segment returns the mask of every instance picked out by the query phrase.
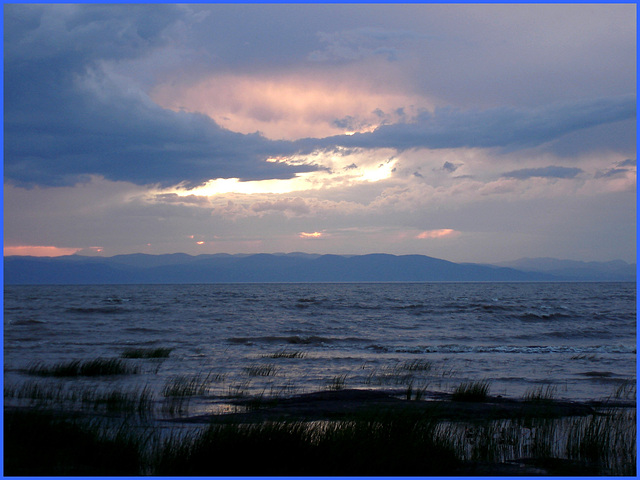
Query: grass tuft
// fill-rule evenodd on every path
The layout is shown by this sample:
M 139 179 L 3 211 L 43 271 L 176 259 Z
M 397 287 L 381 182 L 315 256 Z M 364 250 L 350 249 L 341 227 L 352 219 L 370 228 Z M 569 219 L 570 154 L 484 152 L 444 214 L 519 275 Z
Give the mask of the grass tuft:
M 251 365 L 244 368 L 245 372 L 250 376 L 272 376 L 277 374 L 277 368 L 272 364 L 259 364 L 257 365 Z
M 430 371 L 433 367 L 433 363 L 429 361 L 425 360 L 414 360 L 412 361 L 406 361 L 398 365 L 397 368 L 398 370 L 413 371 L 421 371 L 426 372 Z
M 615 389 L 612 395 L 612 398 L 620 400 L 622 399 L 627 400 L 636 400 L 636 384 L 634 381 L 626 380 L 619 384 Z
M 173 349 L 164 347 L 157 348 L 129 348 L 123 351 L 121 355 L 122 358 L 135 359 L 168 358 L 170 353 Z
M 180 442 L 167 441 L 161 450 L 155 475 L 220 476 L 234 475 L 263 476 L 319 475 L 323 476 L 386 475 L 424 475 L 444 473 L 458 465 L 458 460 L 447 441 L 434 441 L 435 424 L 423 416 L 393 415 L 381 415 L 358 418 L 350 421 L 320 422 L 285 421 L 248 424 L 212 424 L 199 434 Z M 241 451 L 247 454 L 253 461 L 240 463 L 225 461 Z
M 161 392 L 164 397 L 186 397 L 206 394 L 208 389 L 209 380 L 209 376 L 203 377 L 200 375 L 179 375 L 172 378 L 166 382 Z
M 328 384 L 326 388 L 331 391 L 336 391 L 343 390 L 345 387 L 347 374 L 342 374 L 344 375 L 339 375 L 332 378 L 331 380 Z
M 27 373 L 31 375 L 59 377 L 96 376 L 133 374 L 138 373 L 139 368 L 128 365 L 124 361 L 117 359 L 109 359 L 99 358 L 97 359 L 82 361 L 78 360 L 67 362 L 63 362 L 49 366 L 42 363 L 37 363 L 33 364 L 27 369 Z
M 410 400 L 421 401 L 424 396 L 427 390 L 428 384 L 420 388 L 414 388 L 413 382 L 407 386 L 407 388 L 405 392 L 405 396 L 406 400 Z
M 487 421 L 480 419 L 471 423 L 440 421 L 423 410 L 403 409 L 370 411 L 331 421 L 269 421 L 253 423 L 212 423 L 207 426 L 168 433 L 129 421 L 129 415 L 121 423 L 113 416 L 102 422 L 38 410 L 7 410 L 4 417 L 5 475 L 12 476 L 378 476 L 451 476 L 478 475 L 474 465 L 490 467 L 518 458 L 528 458 L 543 468 L 554 468 L 548 475 L 571 476 L 635 475 L 636 464 L 636 409 L 613 409 L 584 417 L 567 417 L 556 419 L 528 417 Z M 238 462 L 238 451 L 252 462 Z
M 532 403 L 551 403 L 554 401 L 557 388 L 550 385 L 540 386 L 526 392 L 523 398 L 524 401 Z
M 141 389 L 124 390 L 116 389 L 109 390 L 102 388 L 87 388 L 83 389 L 71 388 L 64 384 L 44 384 L 37 382 L 26 382 L 18 386 L 4 385 L 4 400 L 11 398 L 22 400 L 21 405 L 29 404 L 41 407 L 54 405 L 62 407 L 74 407 L 78 406 L 82 409 L 105 410 L 112 413 L 137 413 L 143 417 L 153 412 L 154 396 L 152 391 L 148 386 Z
M 277 352 L 268 355 L 264 355 L 265 358 L 272 358 L 276 359 L 281 358 L 303 358 L 307 355 L 302 351 L 291 351 L 284 349 Z
M 472 382 L 463 382 L 453 391 L 452 398 L 453 401 L 478 402 L 484 401 L 487 399 L 490 388 L 489 381 L 484 381 Z

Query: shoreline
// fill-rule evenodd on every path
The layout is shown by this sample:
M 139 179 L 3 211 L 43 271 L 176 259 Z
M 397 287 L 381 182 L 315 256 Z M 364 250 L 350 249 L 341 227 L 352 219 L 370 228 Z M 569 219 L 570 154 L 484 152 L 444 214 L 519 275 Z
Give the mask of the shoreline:
M 143 473 L 127 470 L 115 474 L 108 463 L 85 471 L 83 475 L 241 475 L 306 475 L 535 476 L 585 476 L 620 475 L 620 460 L 610 456 L 623 455 L 623 471 L 635 470 L 635 450 L 628 452 L 630 440 L 635 447 L 635 434 L 627 431 L 622 451 L 604 441 L 604 447 L 612 451 L 560 455 L 545 448 L 563 438 L 587 432 L 593 424 L 625 432 L 632 420 L 634 431 L 636 402 L 622 400 L 577 402 L 549 399 L 530 400 L 487 396 L 481 400 L 455 401 L 452 394 L 427 391 L 424 398 L 403 398 L 400 390 L 341 389 L 320 391 L 287 397 L 234 399 L 227 402 L 239 408 L 236 412 L 162 418 L 142 414 L 63 409 L 61 405 L 14 407 L 4 405 L 9 434 L 5 422 L 5 461 L 11 461 L 4 473 L 11 475 L 72 475 L 84 466 L 85 459 L 78 460 L 81 464 L 56 465 L 53 470 L 36 471 L 30 456 L 23 460 L 11 458 L 18 452 L 32 449 L 32 435 L 40 436 L 39 418 L 45 418 L 44 429 L 53 429 L 52 438 L 41 449 L 52 449 L 51 457 L 58 457 L 58 449 L 69 450 L 80 448 L 61 433 L 73 428 L 94 433 L 82 433 L 83 443 L 93 436 L 101 449 L 109 431 L 125 429 L 126 442 L 139 438 L 133 448 L 127 443 L 118 447 L 139 452 L 139 457 L 130 462 L 141 462 Z M 224 454 L 217 463 L 206 460 L 227 443 L 241 449 L 246 456 L 268 457 L 254 465 L 264 465 L 263 470 L 251 465 L 228 465 Z M 349 450 L 343 472 L 341 464 L 328 466 L 317 458 L 324 450 L 312 454 L 308 465 L 305 455 L 318 446 L 311 438 L 330 443 L 328 452 Z M 288 456 L 287 449 L 300 450 L 302 459 L 293 460 L 294 466 L 282 466 Z M 442 452 L 447 461 L 439 466 L 438 454 L 429 453 L 426 461 L 420 456 L 431 448 Z M 165 465 L 162 450 L 155 451 L 164 441 L 169 441 L 169 463 Z M 372 457 L 363 463 L 349 464 L 353 455 Z M 334 439 L 336 434 L 352 438 L 344 445 Z M 155 460 L 148 464 L 148 454 L 140 453 L 152 449 Z M 584 438 L 588 442 L 599 441 L 598 432 L 595 438 Z M 379 474 L 369 462 L 381 465 Z M 425 430 L 416 438 L 416 428 Z M 624 463 L 630 454 L 634 463 Z M 280 448 L 278 441 L 289 446 Z M 527 440 L 523 434 L 534 435 Z M 401 447 L 409 450 L 407 457 Z M 504 444 L 505 431 L 509 440 Z
M 172 423 L 209 423 L 219 421 L 232 421 L 246 423 L 275 420 L 293 420 L 308 421 L 341 419 L 357 414 L 394 410 L 403 410 L 415 413 L 422 412 L 438 420 L 462 421 L 493 420 L 519 418 L 524 416 L 533 417 L 556 418 L 571 416 L 596 415 L 598 408 L 636 408 L 635 403 L 627 401 L 569 401 L 549 399 L 534 401 L 497 396 L 488 396 L 483 401 L 454 401 L 450 393 L 438 392 L 425 392 L 425 399 L 402 399 L 402 390 L 389 390 L 353 389 L 327 390 L 293 395 L 289 397 L 261 398 L 246 398 L 229 400 L 229 404 L 246 409 L 245 412 L 203 414 L 165 420 Z

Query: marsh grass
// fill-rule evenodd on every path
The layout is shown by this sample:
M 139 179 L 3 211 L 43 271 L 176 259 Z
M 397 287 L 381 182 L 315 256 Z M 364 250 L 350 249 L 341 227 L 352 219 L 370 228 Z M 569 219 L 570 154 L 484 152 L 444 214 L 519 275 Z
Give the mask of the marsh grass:
M 272 364 L 255 364 L 244 368 L 244 371 L 250 376 L 272 376 L 277 374 L 278 369 Z
M 544 386 L 540 386 L 527 391 L 523 397 L 523 400 L 526 402 L 542 404 L 549 404 L 553 402 L 555 398 L 557 389 L 555 386 L 549 385 Z
M 566 454 L 572 457 L 598 464 L 605 465 L 616 475 L 635 475 L 636 455 L 636 409 L 612 409 L 599 415 L 592 415 L 582 419 L 569 427 L 568 439 L 566 447 Z
M 419 380 L 437 381 L 453 375 L 455 371 L 445 364 L 437 365 L 430 361 L 418 359 L 399 362 L 389 365 L 374 368 L 370 370 L 363 382 L 366 385 L 389 385 L 408 386 Z M 361 368 L 365 369 L 366 365 Z
M 40 406 L 77 407 L 82 409 L 103 410 L 114 413 L 137 413 L 142 416 L 146 416 L 152 413 L 154 408 L 154 394 L 148 386 L 126 390 L 115 388 L 110 389 L 87 387 L 83 388 L 71 387 L 65 384 L 44 384 L 40 382 L 26 382 L 18 386 L 5 385 L 4 390 L 5 403 L 11 397 L 31 404 Z
M 128 348 L 121 353 L 121 358 L 134 359 L 151 359 L 168 358 L 173 348 L 160 347 L 158 348 Z
M 612 399 L 623 400 L 636 400 L 636 382 L 634 381 L 626 380 L 621 383 L 615 388 L 611 397 Z
M 519 458 L 535 458 L 543 465 L 561 459 L 582 462 L 595 468 L 594 474 L 635 476 L 636 454 L 636 409 L 612 409 L 601 414 L 584 417 L 544 418 L 521 418 L 467 423 L 440 421 L 423 411 L 401 409 L 372 411 L 336 421 L 279 421 L 248 423 L 216 423 L 193 430 L 182 430 L 167 434 L 126 421 L 111 423 L 62 416 L 37 409 L 5 412 L 5 475 L 52 476 L 154 475 L 203 476 L 273 475 L 356 476 L 402 476 L 453 475 L 467 462 L 497 463 Z M 239 452 L 250 461 L 237 462 Z
M 396 370 L 412 371 L 413 372 L 418 371 L 423 372 L 427 372 L 433 370 L 433 363 L 429 361 L 425 360 L 415 360 L 411 361 L 407 361 L 403 362 L 396 366 Z
M 204 376 L 200 374 L 194 375 L 181 375 L 175 376 L 168 380 L 163 387 L 161 393 L 165 397 L 188 397 L 200 395 L 205 395 L 208 391 L 208 387 L 211 380 L 211 375 Z
M 271 354 L 265 355 L 262 357 L 267 358 L 271 358 L 275 359 L 284 358 L 290 359 L 297 358 L 304 358 L 306 355 L 306 353 L 302 351 L 291 351 L 284 349 Z
M 123 375 L 139 373 L 139 367 L 132 366 L 119 359 L 114 359 L 98 358 L 96 359 L 83 361 L 77 360 L 67 362 L 63 362 L 52 365 L 47 365 L 40 362 L 30 365 L 27 370 L 27 374 L 39 376 L 63 377 L 94 376 Z
M 534 458 L 543 465 L 547 462 L 551 464 L 558 459 L 565 459 L 589 466 L 604 475 L 635 475 L 636 457 L 636 416 L 635 409 L 619 409 L 608 414 L 599 414 L 581 417 L 566 417 L 558 419 L 542 418 L 521 418 L 469 423 L 440 422 L 438 429 L 437 436 L 451 442 L 458 457 L 468 461 L 499 463 L 518 458 Z
M 421 387 L 414 387 L 414 383 L 410 383 L 407 387 L 405 392 L 405 396 L 406 400 L 410 400 L 419 401 L 423 399 L 427 390 L 428 386 L 429 385 L 425 385 Z
M 23 399 L 41 402 L 50 401 L 60 402 L 65 401 L 76 401 L 77 394 L 72 390 L 65 389 L 63 384 L 58 384 L 53 385 L 49 384 L 44 384 L 40 382 L 29 381 L 18 385 L 14 385 L 4 384 L 4 396 L 5 400 L 10 398 Z
M 364 381 L 365 384 L 382 385 L 404 385 L 408 386 L 414 382 L 415 375 L 410 372 L 403 372 L 399 371 L 394 368 L 384 368 L 380 369 L 375 369 L 370 372 Z
M 342 390 L 345 388 L 346 384 L 347 373 L 342 375 L 334 376 L 327 384 L 326 389 L 331 391 L 335 391 Z
M 136 413 L 142 416 L 150 415 L 154 409 L 154 396 L 152 391 L 148 386 L 141 389 L 136 389 L 129 391 L 123 390 L 91 391 L 85 390 L 82 394 L 81 400 L 83 404 L 92 405 L 94 409 L 104 408 L 109 412 L 123 412 Z
M 245 398 L 249 397 L 249 391 L 251 387 L 251 381 L 244 381 L 244 382 L 232 384 L 228 386 L 227 391 L 227 395 L 231 398 Z
M 486 400 L 488 396 L 490 388 L 490 383 L 484 380 L 483 381 L 471 382 L 464 382 L 454 389 L 452 396 L 452 401 L 475 402 L 480 402 Z
M 267 422 L 255 424 L 214 424 L 186 441 L 165 443 L 158 456 L 159 463 L 155 473 L 159 475 L 197 475 L 201 476 L 224 475 L 426 475 L 446 472 L 459 463 L 453 451 L 445 442 L 435 442 L 432 435 L 436 425 L 424 417 L 399 414 L 371 416 L 336 422 Z M 252 462 L 230 463 L 224 461 L 238 452 L 243 452 Z

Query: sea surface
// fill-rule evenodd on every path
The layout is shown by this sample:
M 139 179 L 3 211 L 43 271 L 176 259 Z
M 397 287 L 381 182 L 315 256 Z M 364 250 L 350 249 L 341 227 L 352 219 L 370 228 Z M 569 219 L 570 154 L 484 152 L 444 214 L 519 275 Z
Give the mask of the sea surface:
M 489 381 L 491 394 L 519 398 L 537 388 L 552 388 L 557 399 L 588 400 L 609 398 L 622 386 L 636 383 L 636 283 L 369 283 L 365 284 L 247 284 L 51 286 L 4 286 L 4 386 L 36 381 L 129 388 L 145 385 L 161 397 L 163 388 L 177 379 L 197 378 L 208 387 L 199 409 L 215 408 L 237 395 L 287 395 L 336 388 L 358 388 L 450 392 L 462 382 Z M 100 358 L 119 358 L 127 348 L 149 349 L 162 347 L 172 349 L 167 359 L 124 359 L 141 370 L 137 374 L 100 378 L 38 379 L 27 374 L 28 366 Z

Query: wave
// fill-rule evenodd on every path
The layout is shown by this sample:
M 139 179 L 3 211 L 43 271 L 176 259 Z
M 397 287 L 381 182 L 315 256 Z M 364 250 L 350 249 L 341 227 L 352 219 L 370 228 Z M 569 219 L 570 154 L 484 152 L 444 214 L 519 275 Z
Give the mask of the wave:
M 109 303 L 116 304 L 120 304 L 124 302 L 128 302 L 131 300 L 128 298 L 124 298 L 116 296 L 111 296 L 113 297 L 108 297 L 104 299 L 104 302 Z
M 125 330 L 123 331 L 138 333 L 159 333 L 165 331 L 163 330 L 150 328 L 142 327 L 130 327 L 122 329 Z
M 28 319 L 20 319 L 10 320 L 9 323 L 11 325 L 19 325 L 24 326 L 35 325 L 39 325 L 46 324 L 47 322 L 43 320 L 39 320 L 30 318 Z
M 546 338 L 561 339 L 597 339 L 602 340 L 610 338 L 615 338 L 616 333 L 606 328 L 593 329 L 586 328 L 582 330 L 557 330 L 544 333 L 537 333 L 515 335 L 511 338 L 518 340 L 530 340 L 534 341 Z
M 422 303 L 417 303 L 415 304 L 410 304 L 391 307 L 392 309 L 399 310 L 412 310 L 423 309 L 427 307 L 428 306 Z
M 324 303 L 322 299 L 317 299 L 314 297 L 304 297 L 302 298 L 298 298 L 294 306 L 299 309 L 308 308 L 315 305 L 320 305 Z
M 247 337 L 232 337 L 228 338 L 229 343 L 251 345 L 257 343 L 284 343 L 296 345 L 318 345 L 345 342 L 370 342 L 370 339 L 355 337 L 346 337 L 342 338 L 338 337 L 308 336 L 301 336 L 296 335 L 292 336 L 269 336 Z
M 70 307 L 66 309 L 67 312 L 77 314 L 114 314 L 131 312 L 132 310 L 128 308 L 124 308 L 119 306 L 103 306 L 101 307 Z
M 546 321 L 564 319 L 569 319 L 573 316 L 563 313 L 550 313 L 534 312 L 528 311 L 523 313 L 515 316 L 521 320 L 527 322 Z
M 409 348 L 399 347 L 392 350 L 399 353 L 474 353 L 499 353 L 522 354 L 563 353 L 579 354 L 581 353 L 636 354 L 636 347 L 620 345 L 575 346 L 550 346 L 542 345 L 520 346 L 497 345 L 493 346 L 474 346 L 455 344 L 450 345 L 422 346 Z

